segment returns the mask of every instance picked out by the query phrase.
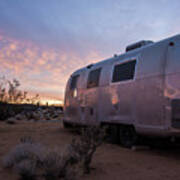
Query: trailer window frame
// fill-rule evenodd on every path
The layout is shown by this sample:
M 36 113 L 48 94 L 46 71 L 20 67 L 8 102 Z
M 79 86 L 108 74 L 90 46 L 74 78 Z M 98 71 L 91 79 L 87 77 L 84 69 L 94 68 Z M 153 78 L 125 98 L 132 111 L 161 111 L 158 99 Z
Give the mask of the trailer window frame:
M 120 83 L 124 83 L 132 81 L 134 81 L 136 76 L 137 59 L 138 58 L 129 58 L 131 59 L 123 60 L 122 61 L 122 62 L 115 63 L 112 68 L 111 75 L 111 79 L 110 83 L 113 84 Z M 131 74 L 132 72 L 130 73 L 132 77 L 127 77 L 127 78 L 125 77 L 121 79 L 117 80 L 113 80 L 115 71 L 115 69 L 118 65 L 119 66 L 130 63 L 131 62 L 132 62 L 135 61 L 135 63 L 133 69 L 133 75 Z
M 87 88 L 89 89 L 90 88 L 94 88 L 99 86 L 100 79 L 101 73 L 102 68 L 100 67 L 92 70 L 88 73 L 87 84 Z M 95 81 L 93 81 L 93 78 L 95 77 Z M 96 73 L 98 74 L 94 74 L 95 73 Z M 96 76 L 97 75 L 97 78 Z
M 73 75 L 71 78 L 70 85 L 69 89 L 70 87 L 70 90 L 74 90 L 77 89 L 77 86 L 80 75 L 78 73 L 77 75 Z

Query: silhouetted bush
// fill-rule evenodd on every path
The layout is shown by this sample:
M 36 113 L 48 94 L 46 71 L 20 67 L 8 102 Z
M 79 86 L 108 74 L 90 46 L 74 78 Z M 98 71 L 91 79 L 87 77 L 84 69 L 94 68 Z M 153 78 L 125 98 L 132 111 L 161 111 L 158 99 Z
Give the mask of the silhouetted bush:
M 12 81 L 8 80 L 4 77 L 0 77 L 0 120 L 4 120 L 17 114 L 23 111 L 22 106 L 14 106 L 13 104 L 27 103 L 32 104 L 37 103 L 39 95 L 38 94 L 34 97 L 30 98 L 27 97 L 28 92 L 19 90 L 20 84 L 18 80 L 14 79 Z

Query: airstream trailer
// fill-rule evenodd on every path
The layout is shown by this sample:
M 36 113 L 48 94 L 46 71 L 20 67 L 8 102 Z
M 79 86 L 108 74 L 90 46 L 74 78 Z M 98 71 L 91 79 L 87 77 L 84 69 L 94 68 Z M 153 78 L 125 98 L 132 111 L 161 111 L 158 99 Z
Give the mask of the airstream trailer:
M 63 122 L 65 127 L 72 125 L 81 125 L 85 126 L 94 125 L 106 125 L 110 127 L 113 137 L 118 138 L 124 146 L 132 146 L 137 140 L 138 135 L 166 137 L 176 137 L 180 136 L 180 35 L 175 36 L 158 42 L 146 41 L 141 41 L 127 47 L 125 53 L 121 55 L 116 55 L 109 59 L 88 66 L 78 70 L 72 74 L 67 83 L 65 94 L 64 111 L 64 118 Z

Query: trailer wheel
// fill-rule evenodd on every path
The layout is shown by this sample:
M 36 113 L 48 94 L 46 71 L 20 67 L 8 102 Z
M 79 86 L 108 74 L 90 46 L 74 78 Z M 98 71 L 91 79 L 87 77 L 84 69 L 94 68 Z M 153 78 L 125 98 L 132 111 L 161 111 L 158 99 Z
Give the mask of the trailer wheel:
M 119 133 L 119 129 L 117 125 L 109 125 L 108 131 L 108 135 L 107 140 L 108 142 L 114 144 L 118 144 L 119 142 L 119 135 L 118 137 Z
M 134 128 L 130 126 L 120 126 L 119 131 L 119 138 L 120 142 L 124 147 L 129 148 L 130 148 L 137 143 L 138 139 L 138 137 Z

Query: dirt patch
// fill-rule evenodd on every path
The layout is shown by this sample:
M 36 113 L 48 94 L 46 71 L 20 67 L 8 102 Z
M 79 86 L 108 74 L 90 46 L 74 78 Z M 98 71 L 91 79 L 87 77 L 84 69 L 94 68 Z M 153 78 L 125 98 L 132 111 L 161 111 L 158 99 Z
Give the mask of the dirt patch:
M 138 180 L 145 180 L 178 179 L 180 176 L 180 156 L 179 149 L 169 148 L 171 149 L 156 149 L 154 150 L 150 149 L 135 151 L 128 149 L 123 148 L 117 145 L 107 144 L 103 144 L 97 151 L 94 157 L 92 165 L 93 169 L 90 175 L 85 175 L 79 179 L 96 180 L 108 180 L 112 179 L 117 180 L 121 179 L 126 180 L 131 180 L 129 179 Z M 13 147 L 17 144 L 22 136 L 32 136 L 35 141 L 40 142 L 52 148 L 56 147 L 64 149 L 67 144 L 70 143 L 73 137 L 78 135 L 69 131 L 64 129 L 61 122 L 22 122 L 14 125 L 10 125 L 0 121 L 0 156 L 1 158 Z M 3 169 L 0 161 L 0 179 L 13 180 L 18 179 L 13 173 Z

